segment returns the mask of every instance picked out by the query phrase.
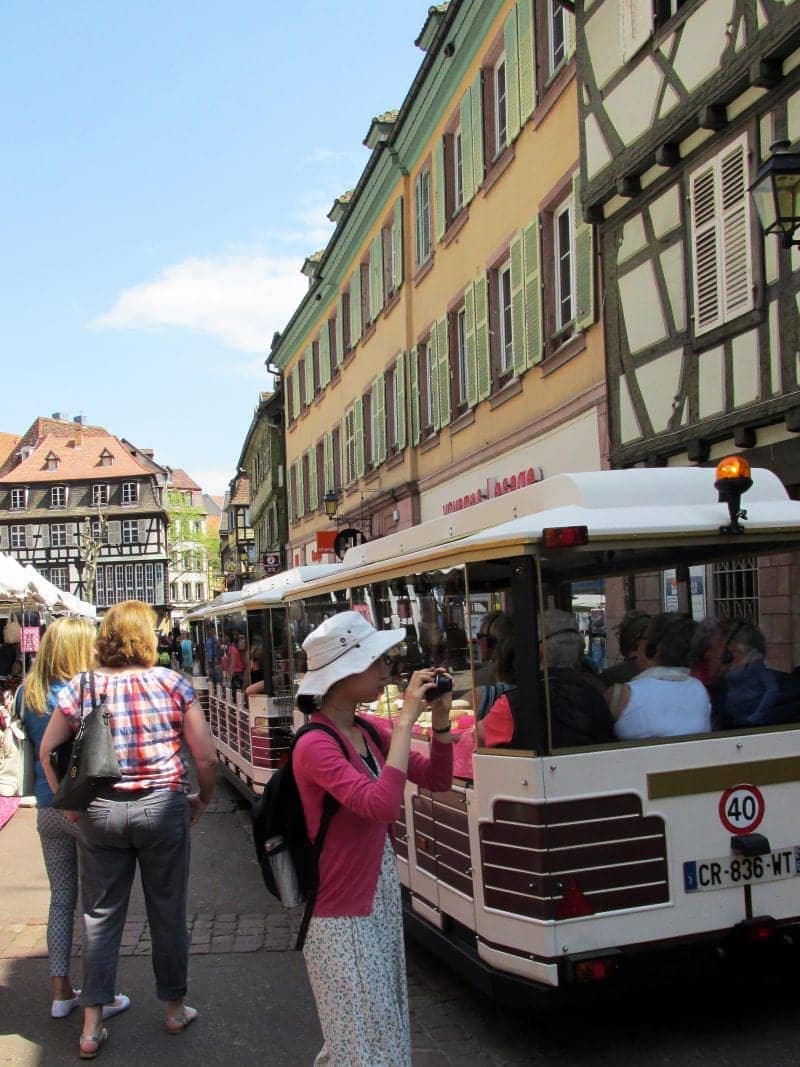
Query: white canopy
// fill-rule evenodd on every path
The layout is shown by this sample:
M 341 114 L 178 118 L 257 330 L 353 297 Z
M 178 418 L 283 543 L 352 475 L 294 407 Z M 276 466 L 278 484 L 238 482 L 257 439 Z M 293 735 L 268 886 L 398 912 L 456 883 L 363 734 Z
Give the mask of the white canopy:
M 27 601 L 32 601 L 55 612 L 61 611 L 91 619 L 96 618 L 96 607 L 69 593 L 58 588 L 28 563 L 23 567 L 15 558 L 0 553 L 0 600 L 23 604 Z

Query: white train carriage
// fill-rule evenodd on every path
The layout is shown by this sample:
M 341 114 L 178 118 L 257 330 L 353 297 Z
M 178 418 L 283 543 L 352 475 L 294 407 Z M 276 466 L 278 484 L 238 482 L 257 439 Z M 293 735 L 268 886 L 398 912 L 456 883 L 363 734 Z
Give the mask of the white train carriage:
M 587 650 L 602 664 L 605 640 L 625 611 L 635 606 L 712 615 L 733 604 L 751 608 L 760 557 L 790 554 L 800 546 L 800 508 L 770 471 L 754 470 L 745 519 L 737 499 L 750 473 L 735 462 L 717 494 L 714 470 L 677 468 L 564 475 L 352 549 L 342 565 L 321 578 L 283 590 L 295 639 L 332 611 L 354 607 L 380 627 L 404 625 L 408 632 L 395 684 L 368 713 L 391 715 L 402 695 L 402 675 L 420 664 L 442 664 L 453 674 L 458 776 L 451 791 L 437 796 L 409 784 L 403 815 L 395 828 L 396 850 L 412 931 L 487 991 L 522 997 L 630 971 L 656 953 L 713 948 L 717 954 L 742 941 L 773 942 L 791 936 L 800 921 L 800 731 L 798 722 L 634 742 L 617 741 L 581 746 L 560 743 L 552 706 L 541 621 L 548 606 L 572 611 L 586 632 Z M 469 751 L 470 721 L 482 678 L 476 636 L 488 611 L 510 619 L 519 703 L 512 745 Z M 427 746 L 424 724 L 415 745 Z

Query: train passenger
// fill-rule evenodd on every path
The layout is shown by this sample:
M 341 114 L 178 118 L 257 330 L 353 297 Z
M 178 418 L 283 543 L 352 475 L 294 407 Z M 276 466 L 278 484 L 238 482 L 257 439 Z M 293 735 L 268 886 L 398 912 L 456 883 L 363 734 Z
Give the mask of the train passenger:
M 691 677 L 688 663 L 690 648 L 696 625 L 691 619 L 681 616 L 656 617 L 648 635 L 649 651 L 656 663 L 622 686 L 618 701 L 612 698 L 611 707 L 616 719 L 615 733 L 618 738 L 625 740 L 685 735 L 710 731 L 710 701 L 704 685 L 697 678 Z
M 477 685 L 473 701 L 476 721 L 482 720 L 487 714 L 498 697 L 505 691 L 506 685 L 497 675 L 497 659 L 499 644 L 513 633 L 511 619 L 502 611 L 486 612 L 482 619 L 476 640 L 480 665 L 474 674 Z
M 640 610 L 631 610 L 624 615 L 617 628 L 617 635 L 619 650 L 622 660 L 601 672 L 600 680 L 605 690 L 616 684 L 625 684 L 638 674 L 647 666 L 642 655 L 651 618 L 649 614 Z
M 724 677 L 721 691 L 714 700 L 715 720 L 722 729 L 786 723 L 800 720 L 800 678 L 766 666 L 766 639 L 759 628 L 744 619 L 730 621 L 726 633 L 726 649 L 732 662 Z
M 554 609 L 547 609 L 543 621 L 549 690 L 551 745 L 556 748 L 606 743 L 614 739 L 613 721 L 607 703 L 594 681 L 580 669 L 580 662 L 584 649 L 583 638 L 571 613 Z M 511 687 L 498 698 L 481 725 L 483 730 L 478 735 L 487 746 L 500 747 L 508 745 L 514 748 L 524 712 L 517 687 Z M 545 677 L 540 673 L 541 708 L 545 708 Z M 502 648 L 504 662 L 513 642 L 509 638 Z M 501 668 L 508 675 L 509 669 L 505 662 Z
M 715 695 L 721 686 L 723 677 L 731 660 L 731 653 L 727 650 L 725 636 L 721 625 L 716 619 L 710 618 L 698 622 L 692 641 L 689 656 L 690 674 L 704 684 L 714 704 Z
M 405 639 L 405 629 L 377 631 L 358 612 L 344 611 L 322 622 L 303 642 L 309 667 L 298 689 L 298 707 L 315 721 L 334 728 L 346 746 L 347 759 L 334 739 L 320 729 L 300 737 L 293 754 L 293 767 L 311 839 L 318 833 L 326 792 L 334 796 L 341 805 L 332 817 L 319 863 L 319 887 L 303 951 L 325 1041 L 315 1063 L 329 1067 L 411 1067 L 411 1048 L 400 892 L 390 832 L 401 811 L 406 778 L 432 791 L 448 790 L 453 776 L 448 694 L 431 701 L 432 735 L 429 758 L 410 751 L 412 727 L 428 703 L 425 695 L 436 675 L 433 669 L 416 670 L 410 677 L 400 712 L 391 728 L 383 728 L 380 747 L 354 719 L 357 705 L 374 701 L 390 678 L 389 652 Z

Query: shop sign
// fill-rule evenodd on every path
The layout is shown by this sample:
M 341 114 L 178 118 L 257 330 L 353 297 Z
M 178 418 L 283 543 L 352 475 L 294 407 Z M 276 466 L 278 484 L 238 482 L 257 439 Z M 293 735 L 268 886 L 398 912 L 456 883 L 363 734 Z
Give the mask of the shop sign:
M 468 492 L 442 504 L 442 514 L 448 515 L 476 505 L 490 499 L 498 497 L 536 483 L 543 479 L 542 467 L 532 466 L 523 469 L 516 473 L 508 476 L 498 477 L 490 476 L 485 483 Z

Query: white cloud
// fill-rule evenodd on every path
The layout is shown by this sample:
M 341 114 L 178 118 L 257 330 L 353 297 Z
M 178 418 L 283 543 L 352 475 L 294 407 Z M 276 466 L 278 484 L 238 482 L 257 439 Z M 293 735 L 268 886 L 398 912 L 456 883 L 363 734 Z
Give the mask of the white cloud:
M 111 309 L 94 320 L 92 326 L 98 329 L 155 329 L 167 327 L 180 327 L 210 334 L 232 349 L 266 354 L 274 331 L 282 329 L 296 308 L 307 286 L 306 280 L 300 273 L 301 261 L 295 256 L 272 256 L 252 253 L 188 258 L 165 269 L 154 280 L 140 283 L 122 292 Z

